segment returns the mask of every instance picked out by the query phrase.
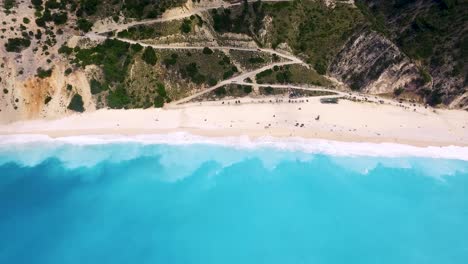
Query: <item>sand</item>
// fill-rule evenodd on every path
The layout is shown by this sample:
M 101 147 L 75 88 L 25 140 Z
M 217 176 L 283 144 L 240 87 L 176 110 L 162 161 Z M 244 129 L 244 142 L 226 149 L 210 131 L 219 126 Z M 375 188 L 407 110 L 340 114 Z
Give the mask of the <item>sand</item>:
M 421 106 L 405 108 L 387 104 L 356 102 L 341 99 L 339 104 L 321 104 L 318 98 L 300 99 L 304 102 L 289 103 L 286 97 L 283 103 L 275 103 L 275 98 L 260 99 L 243 98 L 241 104 L 235 104 L 233 100 L 209 102 L 187 104 L 169 109 L 109 110 L 105 109 L 81 114 L 74 114 L 64 118 L 53 120 L 40 120 L 24 121 L 0 125 L 0 134 L 44 134 L 53 137 L 106 134 L 132 135 L 145 134 L 159 134 L 175 132 L 188 132 L 196 135 L 220 137 L 225 136 L 239 136 L 246 135 L 252 138 L 263 136 L 284 137 L 300 137 L 352 142 L 397 143 L 419 146 L 468 146 L 468 112 L 457 110 L 435 110 Z

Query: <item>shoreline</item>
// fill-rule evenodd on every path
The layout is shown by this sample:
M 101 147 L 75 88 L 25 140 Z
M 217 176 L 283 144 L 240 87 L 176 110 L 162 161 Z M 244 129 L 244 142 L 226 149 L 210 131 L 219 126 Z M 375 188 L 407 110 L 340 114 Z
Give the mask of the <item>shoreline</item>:
M 205 137 L 241 137 L 246 136 L 254 140 L 266 136 L 282 139 L 295 138 L 368 143 L 393 143 L 419 147 L 433 146 L 437 147 L 450 146 L 468 147 L 468 112 L 456 110 L 432 110 L 420 106 L 404 107 L 386 104 L 354 102 L 341 99 L 338 104 L 321 104 L 318 97 L 305 100 L 298 99 L 296 103 L 255 103 L 251 98 L 235 99 L 241 104 L 234 104 L 234 100 L 229 100 L 187 104 L 167 109 L 146 109 L 112 110 L 103 109 L 91 112 L 70 115 L 59 119 L 51 120 L 46 119 L 22 121 L 0 125 L 0 135 L 22 135 L 40 134 L 49 136 L 53 138 L 90 135 L 110 135 L 133 136 L 148 134 L 166 134 L 182 132 Z
M 23 160 L 22 152 L 38 152 L 43 154 L 33 156 L 39 157 L 56 156 L 60 158 L 61 154 L 56 154 L 56 150 L 62 149 L 67 146 L 81 146 L 85 146 L 116 144 L 136 144 L 140 146 L 155 145 L 181 146 L 204 145 L 226 147 L 243 150 L 253 150 L 270 149 L 294 153 L 298 152 L 309 154 L 329 155 L 339 157 L 370 157 L 399 158 L 405 157 L 414 158 L 429 158 L 453 160 L 468 161 L 468 147 L 458 146 L 418 146 L 396 143 L 349 142 L 323 139 L 292 137 L 283 137 L 283 138 L 268 136 L 251 137 L 247 136 L 231 136 L 225 135 L 221 137 L 193 134 L 186 132 L 172 132 L 161 134 L 136 134 L 132 135 L 110 134 L 96 134 L 60 136 L 54 137 L 42 134 L 22 134 L 0 135 L 0 156 L 6 154 L 13 160 Z M 113 155 L 127 155 L 115 153 Z M 41 148 L 46 144 L 47 148 Z
M 468 144 L 464 143 L 448 141 L 446 142 L 441 141 L 435 142 L 419 140 L 409 140 L 394 138 L 378 137 L 365 137 L 322 133 L 315 133 L 312 137 L 307 131 L 295 133 L 294 136 L 290 136 L 288 131 L 273 130 L 266 134 L 258 130 L 244 131 L 228 130 L 208 130 L 188 128 L 166 129 L 138 129 L 94 129 L 80 130 L 40 131 L 16 133 L 0 133 L 0 144 L 4 136 L 46 136 L 52 139 L 57 139 L 79 137 L 111 137 L 126 138 L 130 139 L 137 136 L 167 135 L 177 133 L 186 133 L 195 136 L 217 139 L 237 137 L 238 138 L 246 137 L 254 141 L 260 138 L 267 137 L 271 137 L 279 140 L 287 140 L 293 138 L 298 138 L 306 140 L 319 140 L 332 141 L 344 143 L 361 143 L 384 144 L 398 144 L 421 148 L 430 147 L 449 147 L 453 146 L 460 147 L 468 147 Z

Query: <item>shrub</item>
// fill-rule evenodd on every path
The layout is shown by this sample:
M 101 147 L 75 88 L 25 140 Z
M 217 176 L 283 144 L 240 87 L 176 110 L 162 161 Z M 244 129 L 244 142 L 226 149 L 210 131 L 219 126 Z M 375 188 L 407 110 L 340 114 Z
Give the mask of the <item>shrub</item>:
M 219 87 L 221 88 L 217 88 L 215 91 L 215 95 L 218 96 L 222 96 L 226 95 L 227 91 L 226 91 L 225 87 Z
M 209 78 L 208 80 L 208 84 L 211 86 L 215 86 L 217 84 L 217 80 L 213 78 Z
M 97 6 L 99 5 L 100 1 L 98 0 L 81 0 L 81 6 L 82 12 L 86 13 L 87 15 L 91 15 L 95 14 L 97 10 Z
M 360 86 L 357 82 L 353 82 L 350 86 L 351 90 L 356 91 L 360 90 Z
M 155 52 L 153 48 L 151 47 L 146 47 L 143 53 L 142 58 L 145 62 L 149 64 L 154 66 L 155 65 L 157 61 L 157 57 Z
M 435 106 L 442 103 L 442 98 L 443 94 L 441 90 L 437 89 L 431 91 L 428 97 L 427 98 L 427 103 L 432 106 Z
M 23 18 L 23 23 L 28 24 L 30 23 L 30 19 L 26 17 Z
M 132 43 L 131 48 L 134 52 L 138 52 L 142 50 L 143 48 L 143 46 L 138 43 L 134 44 L 133 45 Z
M 119 85 L 113 92 L 111 91 L 107 97 L 107 103 L 110 108 L 119 109 L 123 108 L 128 104 L 130 103 L 130 99 L 127 94 L 127 92 L 124 86 L 123 85 Z
M 291 80 L 292 73 L 289 71 L 283 71 L 285 72 L 281 72 L 276 74 L 276 78 L 279 83 L 289 83 Z
M 66 77 L 67 76 L 70 75 L 72 73 L 72 69 L 71 68 L 67 68 L 64 73 Z
M 52 16 L 52 22 L 53 20 L 56 25 L 61 25 L 66 23 L 67 22 L 68 16 L 66 12 L 62 12 L 58 13 L 54 13 Z
M 184 33 L 188 33 L 190 32 L 192 28 L 191 21 L 188 19 L 184 19 L 182 24 L 180 28 L 181 32 Z
M 397 96 L 401 95 L 403 93 L 404 89 L 403 87 L 398 87 L 398 88 L 394 90 L 394 95 Z
M 274 90 L 275 89 L 269 86 L 265 88 L 265 92 L 268 94 L 272 94 Z
M 270 69 L 268 69 L 264 71 L 257 74 L 256 76 L 257 80 L 270 75 L 274 72 Z
M 231 70 L 227 70 L 229 71 L 224 72 L 223 77 L 223 79 L 227 79 L 233 76 L 234 72 Z
M 6 51 L 9 52 L 20 52 L 24 49 L 30 46 L 31 42 L 29 39 L 25 38 L 10 38 L 12 39 L 8 39 L 8 41 L 5 45 Z
M 94 79 L 93 78 L 90 82 L 90 86 L 91 94 L 95 95 L 105 90 L 105 87 L 98 81 Z
M 263 58 L 259 57 L 253 57 L 248 59 L 249 63 L 254 64 L 263 63 L 266 61 Z
M 8 92 L 8 89 L 4 88 L 3 90 L 4 94 L 8 94 L 9 90 Z
M 44 104 L 48 104 L 52 99 L 52 97 L 48 96 L 45 98 Z
M 83 18 L 79 18 L 77 22 L 77 27 L 81 30 L 85 32 L 89 32 L 91 29 L 93 25 L 93 23 Z M 37 19 L 36 22 L 37 24 Z
M 327 69 L 325 64 L 321 61 L 319 61 L 315 63 L 314 68 L 316 71 L 318 73 L 322 75 L 326 74 Z
M 243 89 L 244 93 L 249 94 L 252 92 L 252 87 L 250 86 L 243 86 Z
M 73 111 L 80 112 L 84 112 L 85 110 L 83 105 L 84 105 L 82 98 L 80 94 L 75 94 L 70 102 L 68 106 L 68 110 L 69 109 Z
M 40 27 L 44 27 L 46 26 L 46 22 L 44 18 L 42 17 L 38 18 L 35 20 L 36 25 Z
M 156 96 L 154 101 L 154 105 L 156 108 L 160 108 L 164 106 L 164 97 L 161 96 L 161 95 L 157 95 L 159 96 Z
M 41 79 L 45 78 L 50 77 L 52 73 L 52 69 L 45 70 L 40 67 L 37 70 L 37 77 L 41 78 Z
M 6 10 L 8 10 L 14 7 L 15 3 L 15 0 L 5 0 L 3 5 Z
M 71 84 L 67 84 L 66 90 L 67 89 L 69 91 L 70 91 L 74 88 L 73 87 Z
M 168 97 L 167 96 L 167 92 L 166 92 L 164 84 L 158 82 L 157 85 L 157 91 L 160 97 L 161 95 L 164 98 Z
M 205 54 L 209 55 L 213 54 L 213 52 L 210 48 L 206 47 L 204 47 L 203 50 L 203 54 Z
M 431 75 L 426 71 L 428 70 L 422 69 L 421 68 L 420 72 L 422 79 L 423 85 L 431 81 L 432 79 Z
M 58 50 L 58 52 L 63 54 L 70 55 L 73 51 L 73 49 L 65 45 L 62 45 Z

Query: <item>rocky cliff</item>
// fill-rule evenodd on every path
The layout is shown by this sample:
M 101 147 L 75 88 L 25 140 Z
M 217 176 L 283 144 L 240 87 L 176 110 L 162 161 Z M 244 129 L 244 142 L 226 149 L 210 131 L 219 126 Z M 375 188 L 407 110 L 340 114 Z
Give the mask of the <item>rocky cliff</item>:
M 348 41 L 332 62 L 329 69 L 330 75 L 348 84 L 351 89 L 373 94 L 382 94 L 397 93 L 402 90 L 415 92 L 425 86 L 419 70 L 413 62 L 403 53 L 399 49 L 396 45 L 379 33 L 367 29 L 363 29 L 355 33 Z

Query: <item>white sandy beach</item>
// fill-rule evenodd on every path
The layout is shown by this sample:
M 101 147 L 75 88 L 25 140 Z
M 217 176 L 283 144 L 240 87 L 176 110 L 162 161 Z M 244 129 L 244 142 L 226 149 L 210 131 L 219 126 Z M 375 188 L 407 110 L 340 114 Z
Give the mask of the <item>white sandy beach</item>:
M 158 134 L 174 132 L 188 132 L 192 134 L 206 136 L 239 136 L 244 135 L 254 138 L 262 136 L 311 138 L 353 142 L 398 143 L 419 146 L 468 146 L 468 112 L 455 110 L 435 110 L 421 106 L 406 108 L 388 104 L 368 103 L 340 100 L 339 104 L 321 104 L 318 98 L 307 98 L 308 102 L 286 103 L 261 103 L 245 97 L 241 104 L 216 102 L 192 103 L 168 109 L 124 110 L 101 110 L 80 114 L 74 114 L 64 118 L 55 120 L 40 120 L 24 121 L 0 125 L 0 134 L 43 134 L 55 137 L 104 134 L 135 135 L 142 134 Z

